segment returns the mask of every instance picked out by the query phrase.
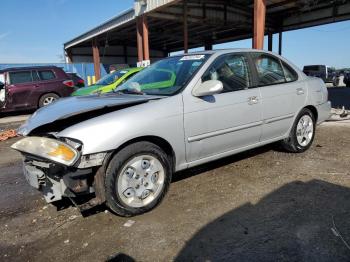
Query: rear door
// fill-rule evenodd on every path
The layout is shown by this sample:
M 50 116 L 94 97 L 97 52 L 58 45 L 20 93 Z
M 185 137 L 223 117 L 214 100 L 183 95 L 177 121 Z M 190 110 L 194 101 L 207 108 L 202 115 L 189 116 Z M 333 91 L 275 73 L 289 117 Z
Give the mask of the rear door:
M 21 71 L 13 71 L 8 73 L 9 80 L 8 81 L 7 92 L 8 96 L 6 101 L 11 104 L 11 107 L 16 108 L 28 108 L 33 107 L 33 103 L 32 96 L 33 92 L 36 88 L 37 84 L 33 82 L 32 70 L 25 70 Z
M 263 123 L 261 141 L 266 141 L 284 136 L 289 130 L 293 123 L 294 116 L 296 115 L 305 103 L 306 95 L 305 83 L 297 81 L 298 77 L 297 73 L 286 63 L 280 60 L 279 58 L 269 54 L 256 52 L 252 54 L 253 62 L 257 77 L 257 83 L 260 88 L 262 103 L 262 113 L 264 124 Z

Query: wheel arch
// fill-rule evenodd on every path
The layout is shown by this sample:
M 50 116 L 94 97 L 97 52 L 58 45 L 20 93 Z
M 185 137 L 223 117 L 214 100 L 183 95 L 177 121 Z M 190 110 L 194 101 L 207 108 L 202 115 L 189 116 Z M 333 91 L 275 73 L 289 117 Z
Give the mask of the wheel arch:
M 318 117 L 318 112 L 316 107 L 312 105 L 307 105 L 309 106 L 305 106 L 304 108 L 309 109 L 312 113 L 315 119 L 316 124 L 317 123 Z
M 125 142 L 119 146 L 119 147 L 112 151 L 112 152 L 109 156 L 107 162 L 106 160 L 106 164 L 108 164 L 114 155 L 127 146 L 131 144 L 133 144 L 137 142 L 149 142 L 154 144 L 160 147 L 166 153 L 169 158 L 172 170 L 175 171 L 176 163 L 176 156 L 172 146 L 167 140 L 163 138 L 158 136 L 149 135 L 147 136 L 142 136 L 131 139 Z

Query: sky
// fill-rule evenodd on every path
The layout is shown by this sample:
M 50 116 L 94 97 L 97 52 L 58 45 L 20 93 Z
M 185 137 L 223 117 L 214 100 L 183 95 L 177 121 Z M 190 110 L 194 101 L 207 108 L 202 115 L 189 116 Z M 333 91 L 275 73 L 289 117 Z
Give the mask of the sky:
M 133 6 L 133 0 L 10 0 L 1 0 L 0 33 L 0 63 L 46 63 L 61 62 L 63 51 L 63 43 L 102 23 L 121 12 Z M 338 68 L 350 67 L 350 21 L 346 21 L 327 25 L 283 33 L 283 55 L 299 67 L 308 64 L 324 64 Z M 243 40 L 214 46 L 214 48 L 236 48 L 240 47 L 251 48 L 251 40 Z M 274 35 L 274 51 L 277 52 L 278 46 L 278 36 Z M 267 49 L 267 38 L 264 45 Z

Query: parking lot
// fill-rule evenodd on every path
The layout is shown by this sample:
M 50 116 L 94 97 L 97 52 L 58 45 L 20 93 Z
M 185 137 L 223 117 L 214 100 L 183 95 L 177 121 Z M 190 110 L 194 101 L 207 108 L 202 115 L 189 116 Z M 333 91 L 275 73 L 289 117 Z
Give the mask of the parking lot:
M 83 217 L 75 207 L 69 206 L 58 212 L 54 206 L 46 204 L 39 193 L 29 186 L 22 175 L 20 154 L 8 148 L 16 139 L 10 140 L 0 143 L 0 213 L 0 229 L 2 233 L 0 247 L 1 261 L 104 261 L 118 261 L 122 256 L 139 261 L 223 261 L 348 261 L 350 251 L 340 238 L 350 242 L 350 188 L 350 147 L 349 124 L 327 123 L 319 127 L 315 141 L 311 149 L 304 153 L 295 155 L 282 152 L 275 145 L 267 146 L 192 169 L 175 175 L 168 195 L 160 206 L 149 213 L 129 219 L 115 216 L 103 207 L 97 209 Z

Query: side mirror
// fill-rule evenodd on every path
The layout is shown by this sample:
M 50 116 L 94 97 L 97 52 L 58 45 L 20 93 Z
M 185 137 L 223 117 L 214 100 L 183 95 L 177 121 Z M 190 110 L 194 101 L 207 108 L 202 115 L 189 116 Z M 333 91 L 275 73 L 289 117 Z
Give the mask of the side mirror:
M 200 97 L 212 95 L 217 94 L 222 92 L 223 88 L 223 84 L 221 81 L 215 80 L 209 80 L 202 83 L 195 89 L 192 92 L 195 97 Z

